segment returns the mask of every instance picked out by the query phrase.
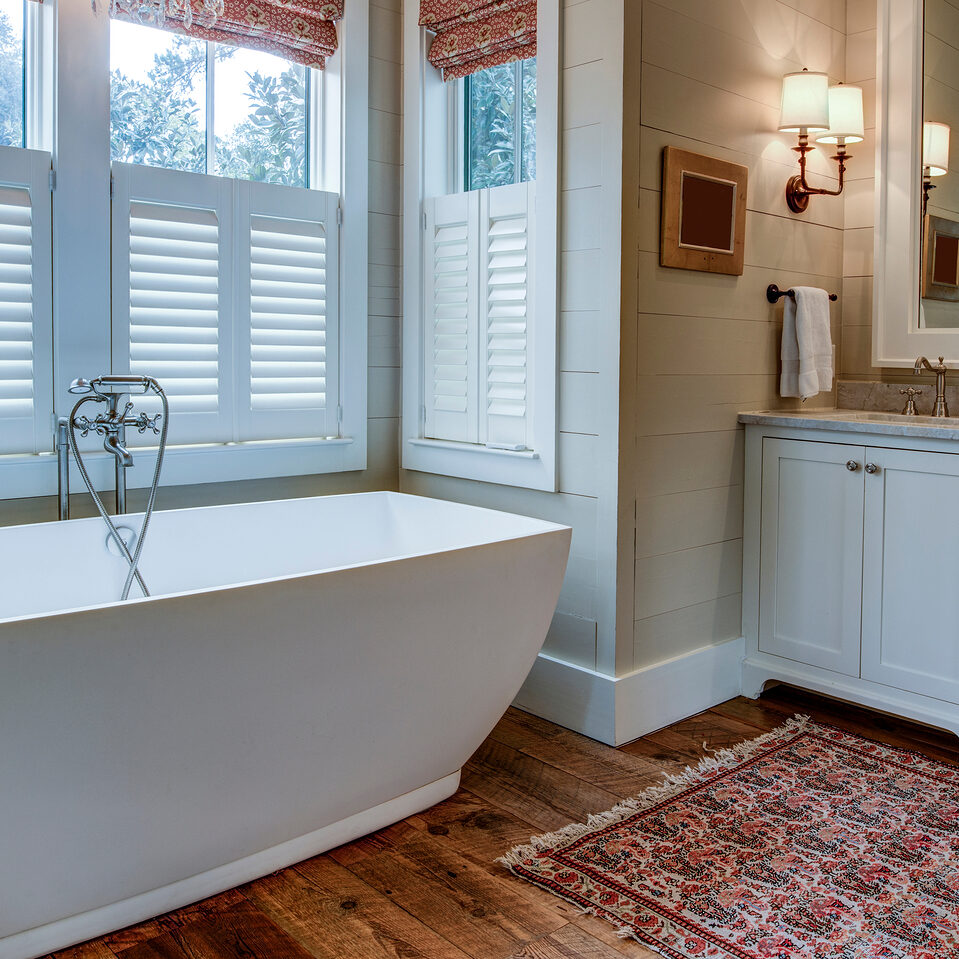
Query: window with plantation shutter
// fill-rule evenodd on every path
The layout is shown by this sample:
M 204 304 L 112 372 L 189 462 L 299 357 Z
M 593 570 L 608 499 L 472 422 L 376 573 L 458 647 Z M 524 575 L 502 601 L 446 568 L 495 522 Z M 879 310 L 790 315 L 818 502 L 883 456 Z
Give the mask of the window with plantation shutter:
M 529 324 L 533 294 L 533 265 L 529 227 L 535 184 L 526 183 L 429 199 L 426 203 L 424 355 L 425 438 L 475 444 L 497 449 L 520 451 L 532 448 L 529 432 L 530 329 Z
M 338 232 L 336 223 L 337 195 L 265 184 L 238 184 L 241 196 L 238 208 L 238 317 L 238 426 L 240 439 L 264 439 L 335 435 L 337 431 L 338 310 L 337 295 Z
M 170 443 L 220 442 L 229 438 L 232 427 L 231 388 L 232 183 L 219 178 L 126 164 L 114 164 L 113 229 L 113 369 L 155 376 L 163 386 L 171 403 Z
M 115 163 L 113 210 L 114 306 L 113 367 L 156 377 L 168 392 L 171 408 L 170 443 L 229 442 L 327 437 L 337 434 L 338 274 L 337 196 L 330 193 Z
M 0 453 L 36 453 L 52 448 L 52 270 L 51 209 L 49 175 L 51 159 L 50 153 L 0 146 Z

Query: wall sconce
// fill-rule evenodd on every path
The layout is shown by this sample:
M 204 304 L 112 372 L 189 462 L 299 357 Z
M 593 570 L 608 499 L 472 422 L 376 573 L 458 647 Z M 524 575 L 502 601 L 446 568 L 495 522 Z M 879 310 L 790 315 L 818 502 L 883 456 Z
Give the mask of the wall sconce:
M 846 144 L 863 141 L 864 127 L 861 88 L 841 85 L 829 88 L 827 74 L 812 72 L 805 69 L 801 72 L 788 74 L 783 77 L 781 113 L 779 131 L 798 133 L 798 145 L 794 149 L 799 155 L 800 173 L 790 178 L 786 186 L 786 204 L 793 213 L 805 212 L 811 195 L 838 196 L 843 192 L 845 165 L 849 157 L 846 153 Z M 810 187 L 806 181 L 806 155 L 814 148 L 808 144 L 809 133 L 818 134 L 815 142 L 835 144 L 838 150 L 833 158 L 839 164 L 839 186 L 836 191 Z
M 936 187 L 931 181 L 932 177 L 942 176 L 948 173 L 949 163 L 950 135 L 950 126 L 944 123 L 927 121 L 923 123 L 922 154 L 923 178 L 923 192 L 922 213 L 925 217 L 930 191 Z

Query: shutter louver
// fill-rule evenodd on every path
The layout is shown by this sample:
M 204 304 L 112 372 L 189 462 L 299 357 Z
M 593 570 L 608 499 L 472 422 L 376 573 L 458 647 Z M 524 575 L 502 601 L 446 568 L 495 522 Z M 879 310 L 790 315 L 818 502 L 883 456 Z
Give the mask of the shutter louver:
M 485 373 L 486 429 L 480 431 L 487 445 L 524 450 L 528 446 L 529 334 L 532 290 L 531 279 L 532 252 L 530 248 L 531 233 L 529 229 L 533 184 L 521 184 L 484 191 L 485 259 Z
M 130 205 L 130 243 L 129 276 L 130 305 L 129 338 L 130 372 L 157 377 L 168 395 L 172 417 L 185 413 L 217 412 L 219 404 L 219 222 L 213 210 L 135 202 Z
M 476 249 L 478 234 L 478 194 L 472 193 L 435 198 L 426 202 L 425 348 L 426 435 L 432 438 L 475 443 L 478 439 L 478 424 L 476 418 L 477 372 L 478 283 Z
M 237 182 L 237 248 L 238 252 L 237 335 L 238 354 L 237 401 L 239 439 L 302 439 L 337 435 L 338 285 L 338 228 L 336 223 L 337 195 L 270 184 Z
M 258 216 L 251 217 L 251 404 L 253 410 L 323 410 L 326 406 L 326 238 L 323 224 Z
M 0 148 L 0 453 L 33 453 L 52 448 L 52 432 L 49 420 L 52 410 L 51 297 L 52 278 L 51 267 L 50 194 L 46 179 L 50 166 L 50 154 L 13 148 Z

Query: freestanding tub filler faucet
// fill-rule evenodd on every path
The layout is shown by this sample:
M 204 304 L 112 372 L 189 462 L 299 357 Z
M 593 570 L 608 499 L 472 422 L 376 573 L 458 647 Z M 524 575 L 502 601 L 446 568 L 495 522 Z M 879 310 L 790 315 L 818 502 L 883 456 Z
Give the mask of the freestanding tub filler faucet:
M 936 396 L 931 414 L 934 417 L 949 417 L 949 412 L 945 396 L 945 374 L 948 369 L 944 363 L 944 357 L 940 356 L 936 365 L 932 365 L 925 356 L 921 356 L 915 361 L 914 374 L 919 376 L 924 368 L 925 369 L 936 374 Z
M 108 530 L 108 542 L 128 562 L 129 570 L 121 599 L 127 599 L 134 579 L 145 597 L 150 594 L 138 570 L 139 558 L 154 506 L 165 451 L 169 418 L 169 407 L 165 392 L 153 377 L 133 374 L 98 376 L 91 380 L 75 379 L 68 391 L 80 396 L 69 415 L 58 419 L 57 438 L 59 493 L 59 520 L 69 519 L 69 454 L 71 450 L 78 470 Z M 115 457 L 116 490 L 115 499 L 117 516 L 126 512 L 126 470 L 133 465 L 133 455 L 127 447 L 126 429 L 135 427 L 141 435 L 149 431 L 160 436 L 153 478 L 139 534 L 125 527 L 129 539 L 124 539 L 117 525 L 107 512 L 101 497 L 91 480 L 77 443 L 77 430 L 83 437 L 92 432 L 103 436 L 103 447 Z M 143 395 L 151 392 L 160 398 L 162 412 L 151 417 L 145 412 L 133 416 L 134 402 L 128 401 L 121 406 L 121 399 L 129 395 Z M 78 412 L 86 403 L 102 404 L 106 407 L 91 418 Z

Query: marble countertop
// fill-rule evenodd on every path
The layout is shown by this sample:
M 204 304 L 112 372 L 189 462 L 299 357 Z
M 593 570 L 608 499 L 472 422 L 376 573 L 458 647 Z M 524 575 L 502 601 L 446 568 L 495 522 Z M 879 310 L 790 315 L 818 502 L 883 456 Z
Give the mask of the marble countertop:
M 739 413 L 739 422 L 746 424 L 794 427 L 856 433 L 868 433 L 947 440 L 959 440 L 959 417 L 935 418 L 927 416 L 905 416 L 895 413 L 841 409 L 791 412 L 771 410 Z

